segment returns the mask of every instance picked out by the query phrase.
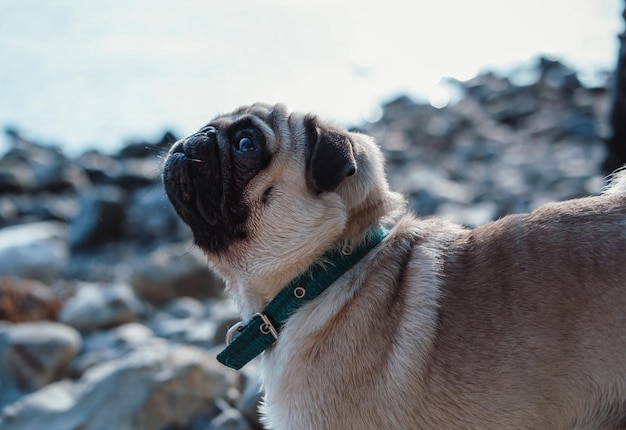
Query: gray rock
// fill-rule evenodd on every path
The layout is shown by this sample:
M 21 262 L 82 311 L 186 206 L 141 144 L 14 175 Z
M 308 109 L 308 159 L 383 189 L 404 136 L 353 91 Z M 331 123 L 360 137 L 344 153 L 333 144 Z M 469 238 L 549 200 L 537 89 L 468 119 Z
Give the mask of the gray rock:
M 77 383 L 66 380 L 51 384 L 36 392 L 22 398 L 4 409 L 0 415 L 0 427 L 4 430 L 30 430 L 41 429 L 56 430 L 80 428 L 84 430 L 160 430 L 169 426 L 186 426 L 193 418 L 212 410 L 214 399 L 226 397 L 228 390 L 236 384 L 237 374 L 223 367 L 208 353 L 198 348 L 170 344 L 164 341 L 134 351 L 119 359 L 90 368 Z
M 183 238 L 183 230 L 188 230 L 183 224 L 170 203 L 165 193 L 163 185 L 159 182 L 137 190 L 130 199 L 128 211 L 128 231 L 131 236 L 143 241 L 151 241 L 162 240 L 166 237 L 168 241 L 173 241 L 179 238 Z
M 175 318 L 202 318 L 205 314 L 205 307 L 203 303 L 196 299 L 189 297 L 181 297 L 173 300 L 166 305 L 163 310 Z
M 59 320 L 80 330 L 87 331 L 119 325 L 136 319 L 143 309 L 142 304 L 128 285 L 122 283 L 108 286 L 102 286 L 97 284 L 81 283 L 78 288 L 76 295 L 68 300 L 59 313 Z
M 215 344 L 215 334 L 219 326 L 218 322 L 213 320 L 205 319 L 183 318 L 185 319 L 174 318 L 165 313 L 158 313 L 149 323 L 150 328 L 159 336 L 176 342 L 180 342 L 205 348 L 212 348 Z
M 84 169 L 92 182 L 92 183 L 100 185 L 109 185 L 113 183 L 115 178 L 121 175 L 124 170 L 120 161 L 109 155 L 96 150 L 88 150 L 76 158 L 74 162 L 83 169 Z
M 32 169 L 24 160 L 14 159 L 10 155 L 3 158 L 0 162 L 0 193 L 19 193 L 29 191 L 36 187 L 36 178 Z
M 0 276 L 14 276 L 39 280 L 45 282 L 50 282 L 56 279 L 61 274 L 69 259 L 69 249 L 65 240 L 66 234 L 64 224 L 51 221 L 26 224 L 8 227 L 0 230 Z
M 81 354 L 71 361 L 68 371 L 68 375 L 74 378 L 80 377 L 86 370 L 107 361 L 116 360 L 139 348 L 143 348 L 155 342 L 160 342 L 151 329 L 141 323 L 135 322 L 131 322 L 112 329 L 98 331 L 84 335 L 83 340 L 83 346 Z
M 77 353 L 81 346 L 81 339 L 79 333 L 74 329 L 66 325 L 54 322 L 30 322 L 17 324 L 0 326 L 0 381 L 2 381 L 2 394 L 12 387 L 25 391 L 32 391 L 40 388 L 60 377 L 70 361 Z
M 126 212 L 125 194 L 121 189 L 106 186 L 83 194 L 80 200 L 80 211 L 78 215 L 70 224 L 68 242 L 73 249 L 80 250 L 93 249 L 105 243 L 121 238 L 125 234 Z
M 138 296 L 145 300 L 156 303 L 162 303 L 178 297 L 185 296 L 200 298 L 221 297 L 223 292 L 223 283 L 207 266 L 204 256 L 200 250 L 194 248 L 190 250 L 189 245 L 165 245 L 156 250 L 144 260 L 135 265 L 131 278 L 131 285 Z

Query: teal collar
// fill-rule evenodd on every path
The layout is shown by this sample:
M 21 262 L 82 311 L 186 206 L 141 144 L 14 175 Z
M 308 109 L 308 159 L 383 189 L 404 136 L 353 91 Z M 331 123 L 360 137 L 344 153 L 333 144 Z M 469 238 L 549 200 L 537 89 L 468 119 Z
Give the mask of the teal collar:
M 361 259 L 387 236 L 388 232 L 385 228 L 372 228 L 357 249 L 349 253 L 344 250 L 334 249 L 324 254 L 320 260 L 288 284 L 267 306 L 262 312 L 255 314 L 247 323 L 239 322 L 230 329 L 227 336 L 227 346 L 217 357 L 218 361 L 227 366 L 238 370 L 274 343 L 287 320 L 296 310 L 306 303 L 316 298 L 341 276 Z M 238 331 L 238 336 L 231 340 Z

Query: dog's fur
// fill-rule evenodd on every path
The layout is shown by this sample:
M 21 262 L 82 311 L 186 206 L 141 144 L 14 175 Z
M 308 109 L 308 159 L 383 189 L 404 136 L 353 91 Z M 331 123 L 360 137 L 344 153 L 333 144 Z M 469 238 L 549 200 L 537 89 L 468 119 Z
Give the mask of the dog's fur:
M 176 209 L 190 227 L 213 268 L 221 274 L 244 319 L 261 310 L 290 281 L 329 249 L 356 245 L 371 226 L 383 224 L 392 228 L 389 236 L 326 291 L 289 318 L 276 343 L 262 355 L 262 377 L 266 395 L 264 409 L 266 424 L 273 429 L 613 429 L 626 427 L 626 178 L 618 177 L 604 195 L 545 205 L 530 214 L 512 215 L 471 230 L 440 220 L 424 220 L 403 212 L 403 198 L 388 189 L 381 152 L 368 136 L 342 130 L 313 116 L 288 112 L 284 107 L 256 104 L 216 118 L 211 124 L 210 137 L 200 132 L 174 145 L 163 171 L 164 184 Z M 250 134 L 257 141 L 252 155 L 241 154 L 236 143 Z

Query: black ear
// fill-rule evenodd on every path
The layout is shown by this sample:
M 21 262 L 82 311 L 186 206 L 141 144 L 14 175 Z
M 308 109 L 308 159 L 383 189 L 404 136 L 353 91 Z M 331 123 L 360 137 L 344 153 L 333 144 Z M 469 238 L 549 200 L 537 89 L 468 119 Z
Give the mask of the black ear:
M 306 116 L 305 121 L 308 148 L 307 161 L 307 183 L 317 194 L 327 191 L 333 191 L 346 177 L 354 175 L 357 169 L 351 141 L 346 132 L 340 129 L 327 126 L 320 126 L 318 119 L 314 116 Z

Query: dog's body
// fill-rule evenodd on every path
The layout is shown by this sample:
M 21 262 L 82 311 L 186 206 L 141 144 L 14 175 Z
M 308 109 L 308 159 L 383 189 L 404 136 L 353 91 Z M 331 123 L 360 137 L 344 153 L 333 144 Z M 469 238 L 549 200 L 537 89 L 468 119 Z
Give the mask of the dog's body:
M 605 195 L 546 205 L 529 214 L 509 216 L 472 230 L 439 220 L 421 220 L 402 212 L 403 200 L 387 188 L 380 151 L 367 136 L 344 132 L 309 116 L 288 113 L 282 106 L 253 105 L 213 121 L 218 137 L 187 139 L 173 148 L 163 174 L 167 192 L 179 213 L 191 227 L 197 244 L 205 250 L 209 262 L 224 278 L 245 319 L 262 309 L 289 281 L 314 263 L 325 250 L 357 245 L 372 225 L 386 224 L 392 229 L 388 237 L 325 291 L 290 317 L 276 342 L 262 357 L 263 383 L 266 393 L 264 413 L 270 429 L 618 429 L 626 425 L 626 236 L 626 180 L 617 180 Z M 263 134 L 253 162 L 239 150 L 248 143 L 237 130 L 251 128 Z M 202 185 L 216 168 L 224 186 L 204 200 Z M 219 148 L 220 165 L 206 170 L 206 154 L 197 149 L 203 144 Z M 250 176 L 237 185 L 239 170 Z M 234 212 L 237 222 L 227 221 Z

